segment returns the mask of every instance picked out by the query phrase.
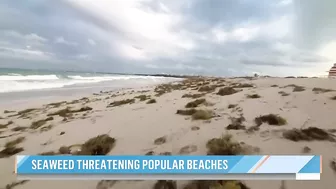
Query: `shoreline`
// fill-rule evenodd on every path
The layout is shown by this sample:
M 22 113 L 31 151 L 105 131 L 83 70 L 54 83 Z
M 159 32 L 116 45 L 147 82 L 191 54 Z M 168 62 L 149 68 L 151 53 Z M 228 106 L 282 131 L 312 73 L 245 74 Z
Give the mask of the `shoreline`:
M 323 173 L 319 182 L 286 181 L 287 188 L 306 189 L 313 189 L 318 188 L 323 184 L 327 189 L 332 188 L 334 180 L 334 173 L 330 166 L 330 162 L 336 155 L 334 151 L 336 144 L 334 140 L 336 118 L 330 116 L 336 111 L 336 87 L 333 80 L 316 78 L 225 78 L 203 77 L 186 79 L 175 84 L 168 83 L 137 88 L 120 89 L 115 91 L 92 91 L 90 95 L 75 99 L 58 99 L 59 101 L 40 102 L 41 106 L 35 101 L 31 103 L 33 109 L 23 109 L 13 105 L 6 113 L 1 108 L 0 117 L 0 166 L 3 170 L 1 174 L 0 188 L 12 183 L 17 182 L 13 173 L 15 154 L 91 154 L 94 147 L 90 146 L 85 146 L 87 141 L 100 135 L 106 149 L 106 154 L 113 155 L 161 155 L 177 154 L 189 155 L 222 154 L 229 153 L 286 155 L 284 154 L 316 154 L 323 155 Z M 114 188 L 153 188 L 155 181 L 49 181 L 29 181 L 15 186 L 15 188 L 33 189 L 38 188 L 68 188 L 77 189 L 88 188 L 105 189 Z M 271 181 L 243 181 L 250 189 L 267 188 L 280 188 L 281 182 Z M 317 134 L 298 137 L 291 131 L 299 132 L 310 127 L 318 128 L 325 132 L 319 139 L 314 138 Z M 226 149 L 218 148 L 216 141 L 224 140 L 220 137 L 230 133 L 231 138 L 226 138 L 225 141 L 239 146 L 239 152 Z M 21 151 L 13 154 L 3 153 L 9 147 Z M 177 189 L 183 188 L 189 181 L 177 181 Z

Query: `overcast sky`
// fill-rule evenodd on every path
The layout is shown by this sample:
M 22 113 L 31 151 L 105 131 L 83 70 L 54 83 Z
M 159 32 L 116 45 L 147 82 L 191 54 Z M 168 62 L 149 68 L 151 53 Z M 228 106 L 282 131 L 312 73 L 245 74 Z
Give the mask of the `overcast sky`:
M 291 75 L 324 75 L 336 60 L 336 0 L 330 0 L 79 0 L 0 0 L 0 67 L 41 68 L 72 70 L 84 70 L 118 72 L 197 74 L 206 74 L 227 76 L 251 74 L 255 73 L 284 76 Z

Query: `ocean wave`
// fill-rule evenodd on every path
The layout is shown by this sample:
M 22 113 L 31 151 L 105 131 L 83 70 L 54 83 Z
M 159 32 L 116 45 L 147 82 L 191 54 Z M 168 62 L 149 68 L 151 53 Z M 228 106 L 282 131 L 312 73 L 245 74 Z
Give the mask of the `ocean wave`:
M 97 76 L 92 75 L 88 76 L 74 75 L 21 75 L 19 74 L 15 75 L 13 73 L 6 75 L 0 75 L 0 93 L 13 92 L 25 91 L 30 90 L 47 89 L 60 88 L 73 85 L 84 84 L 96 83 L 115 80 L 116 81 L 126 80 L 130 80 L 130 82 L 139 82 L 143 81 L 147 82 L 154 82 L 167 78 L 161 77 L 148 76 L 114 75 L 95 75 Z
M 26 75 L 26 76 L 18 74 L 14 75 L 12 72 L 10 75 L 0 75 L 0 81 L 13 81 L 36 80 L 42 80 L 40 81 L 49 80 L 57 80 L 60 79 L 56 76 L 58 75 Z

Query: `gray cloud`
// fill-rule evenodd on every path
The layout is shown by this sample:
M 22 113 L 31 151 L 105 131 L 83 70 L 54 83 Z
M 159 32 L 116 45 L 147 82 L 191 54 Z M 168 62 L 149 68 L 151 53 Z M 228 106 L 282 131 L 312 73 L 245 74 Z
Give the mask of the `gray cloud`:
M 53 1 L 31 0 L 22 1 L 16 0 L 2 0 L 0 4 L 0 67 L 56 68 L 135 73 L 139 72 L 154 73 L 182 73 L 226 75 L 237 75 L 258 72 L 287 75 L 295 74 L 295 69 L 307 70 L 307 73 L 311 74 L 310 68 L 316 66 L 316 72 L 325 71 L 330 65 L 332 56 L 329 49 L 333 48 L 329 43 L 335 40 L 336 45 L 335 28 L 335 12 L 330 8 L 336 6 L 333 0 L 318 1 L 314 0 L 282 0 L 274 1 L 262 0 L 258 1 L 244 0 L 189 0 L 185 1 L 171 0 L 135 0 L 125 1 L 119 0 L 94 3 L 89 0 L 76 1 L 72 0 Z

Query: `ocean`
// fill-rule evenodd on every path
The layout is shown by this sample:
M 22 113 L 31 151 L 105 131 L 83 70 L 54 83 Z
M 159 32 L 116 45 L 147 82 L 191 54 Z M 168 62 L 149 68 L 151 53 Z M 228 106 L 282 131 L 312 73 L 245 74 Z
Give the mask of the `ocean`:
M 112 74 L 94 73 L 59 71 L 38 70 L 16 69 L 8 69 L 0 68 L 0 103 L 3 102 L 11 103 L 18 100 L 23 100 L 47 98 L 54 96 L 55 97 L 72 97 L 90 94 L 101 91 L 114 90 L 122 88 L 132 88 L 144 86 L 154 85 L 166 82 L 180 80 L 176 78 L 160 77 L 150 76 L 128 75 Z

